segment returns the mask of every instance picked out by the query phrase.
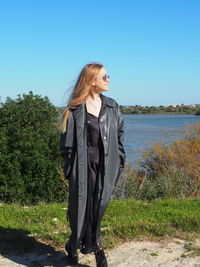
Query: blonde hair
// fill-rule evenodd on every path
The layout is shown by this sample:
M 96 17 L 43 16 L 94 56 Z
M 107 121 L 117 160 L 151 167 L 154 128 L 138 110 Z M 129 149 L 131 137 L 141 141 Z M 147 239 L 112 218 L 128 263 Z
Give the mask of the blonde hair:
M 70 97 L 67 105 L 65 109 L 64 110 L 62 118 L 62 132 L 66 132 L 67 122 L 71 112 L 70 109 L 73 106 L 78 105 L 84 102 L 89 94 L 92 88 L 92 84 L 97 77 L 98 74 L 103 67 L 104 66 L 100 63 L 90 63 L 85 66 L 81 71 L 79 75 L 77 80 Z

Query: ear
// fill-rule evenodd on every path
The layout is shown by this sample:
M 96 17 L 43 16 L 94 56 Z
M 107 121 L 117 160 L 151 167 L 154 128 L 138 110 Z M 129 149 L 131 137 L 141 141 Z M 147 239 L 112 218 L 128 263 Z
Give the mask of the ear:
M 92 83 L 92 86 L 95 86 L 96 82 L 94 80 Z

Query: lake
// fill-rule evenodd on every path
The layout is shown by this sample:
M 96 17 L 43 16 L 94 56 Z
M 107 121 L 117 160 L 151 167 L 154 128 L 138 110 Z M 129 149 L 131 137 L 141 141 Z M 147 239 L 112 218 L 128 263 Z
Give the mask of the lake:
M 175 140 L 181 138 L 181 134 L 185 126 L 189 124 L 193 124 L 196 122 L 200 122 L 200 116 L 188 115 L 123 115 L 125 122 L 125 148 L 127 156 L 127 162 L 135 165 L 137 161 L 142 158 L 141 153 L 145 151 L 148 147 L 152 147 L 153 143 L 161 142 L 167 144 L 169 144 Z

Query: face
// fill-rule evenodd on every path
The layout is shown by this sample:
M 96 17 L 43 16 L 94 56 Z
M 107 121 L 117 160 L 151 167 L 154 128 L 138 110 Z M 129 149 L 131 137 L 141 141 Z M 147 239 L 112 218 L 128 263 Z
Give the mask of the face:
M 108 85 L 110 81 L 109 77 L 106 70 L 104 69 L 106 68 L 102 68 L 99 73 L 96 80 L 92 84 L 97 92 L 106 91 L 108 91 L 109 90 Z

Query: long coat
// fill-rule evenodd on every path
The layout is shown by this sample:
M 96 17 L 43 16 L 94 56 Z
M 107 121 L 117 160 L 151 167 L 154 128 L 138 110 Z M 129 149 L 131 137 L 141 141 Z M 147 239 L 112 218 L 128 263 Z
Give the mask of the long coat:
M 85 101 L 82 104 L 71 107 L 71 113 L 67 125 L 67 129 L 65 133 L 61 134 L 60 145 L 61 154 L 65 160 L 64 171 L 65 176 L 69 181 L 69 200 L 68 202 L 69 218 L 70 227 L 72 231 L 71 241 L 72 241 L 74 250 L 80 247 L 81 235 L 83 230 L 87 199 L 87 180 L 88 172 L 87 141 L 86 114 Z M 103 184 L 99 188 L 98 195 L 99 209 L 97 225 L 99 225 L 113 191 L 124 168 L 125 158 L 125 151 L 123 146 L 124 128 L 124 122 L 117 103 L 112 99 L 101 94 L 104 105 L 104 111 L 99 119 L 100 127 L 100 135 L 102 140 L 104 153 L 103 162 Z

